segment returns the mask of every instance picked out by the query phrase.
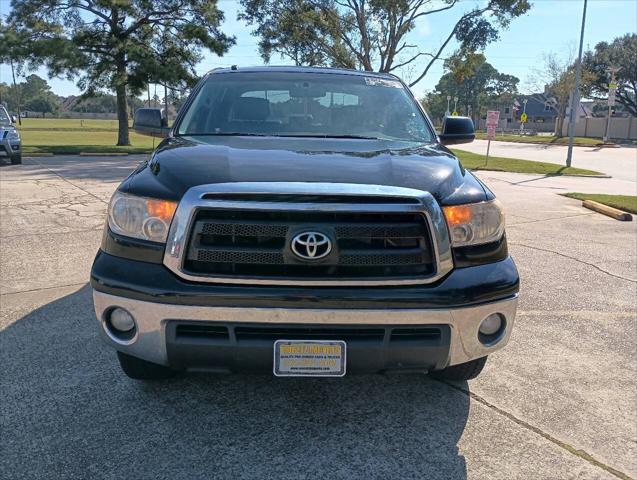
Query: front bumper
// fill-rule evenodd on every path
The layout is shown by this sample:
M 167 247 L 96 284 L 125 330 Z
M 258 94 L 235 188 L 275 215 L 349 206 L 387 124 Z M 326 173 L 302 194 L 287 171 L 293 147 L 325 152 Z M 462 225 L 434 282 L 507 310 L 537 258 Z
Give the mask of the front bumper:
M 267 328 L 278 327 L 278 331 L 301 332 L 294 337 L 302 338 L 311 326 L 313 338 L 320 338 L 322 328 L 331 339 L 338 335 L 337 329 L 342 328 L 344 336 L 354 336 L 348 343 L 348 372 L 362 372 L 404 370 L 426 371 L 462 363 L 488 355 L 501 348 L 508 342 L 514 321 L 517 303 L 517 294 L 497 301 L 457 308 L 410 309 L 280 308 L 208 306 L 183 305 L 151 302 L 94 291 L 94 301 L 96 314 L 104 340 L 119 351 L 156 363 L 180 369 L 222 371 L 272 371 L 272 349 L 276 331 L 268 333 Z M 122 342 L 109 332 L 104 318 L 113 307 L 125 308 L 135 319 L 138 333 L 131 339 Z M 478 329 L 482 320 L 492 313 L 498 313 L 505 318 L 505 327 L 497 340 L 485 345 L 479 340 Z M 392 342 L 392 331 L 425 326 L 435 327 L 440 333 L 437 342 L 417 335 L 405 342 Z M 220 327 L 227 335 L 212 334 L 179 338 L 175 333 L 178 324 Z M 253 326 L 263 326 L 263 334 L 258 338 L 241 339 L 236 333 L 238 327 Z M 356 334 L 360 329 L 386 332 L 376 341 Z M 282 333 L 282 338 L 286 338 L 291 333 Z
M 21 149 L 21 142 L 14 140 L 10 141 L 8 135 L 6 135 L 4 130 L 0 129 L 0 157 L 10 157 L 15 154 L 20 153 Z

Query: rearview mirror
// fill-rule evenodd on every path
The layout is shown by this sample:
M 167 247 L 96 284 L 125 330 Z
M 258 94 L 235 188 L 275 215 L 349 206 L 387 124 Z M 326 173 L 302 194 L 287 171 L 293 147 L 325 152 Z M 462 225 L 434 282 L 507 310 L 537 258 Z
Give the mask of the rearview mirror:
M 160 137 L 167 137 L 170 131 L 168 124 L 167 118 L 163 109 L 149 108 L 140 108 L 135 112 L 133 124 L 133 128 L 135 132 L 144 135 Z
M 473 122 L 469 117 L 447 116 L 443 122 L 441 133 L 439 137 L 442 144 L 447 145 L 466 143 L 472 142 L 475 138 L 475 132 Z
M 11 117 L 11 121 L 14 125 L 15 124 L 17 123 L 17 119 L 15 115 L 12 115 Z

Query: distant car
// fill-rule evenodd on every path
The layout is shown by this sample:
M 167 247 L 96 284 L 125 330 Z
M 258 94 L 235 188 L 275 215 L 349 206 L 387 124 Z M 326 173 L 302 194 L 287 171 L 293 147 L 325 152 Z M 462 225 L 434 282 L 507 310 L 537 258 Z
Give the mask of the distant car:
M 14 125 L 15 119 L 11 116 L 8 113 L 4 106 L 0 105 L 0 157 L 9 157 L 11 164 L 22 164 L 21 141 L 20 134 Z

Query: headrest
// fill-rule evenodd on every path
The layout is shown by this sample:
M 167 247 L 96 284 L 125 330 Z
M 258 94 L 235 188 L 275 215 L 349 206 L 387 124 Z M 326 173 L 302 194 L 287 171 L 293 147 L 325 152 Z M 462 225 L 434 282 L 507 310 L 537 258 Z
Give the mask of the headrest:
M 233 120 L 262 121 L 266 120 L 270 113 L 269 101 L 266 99 L 251 97 L 240 97 L 233 104 Z

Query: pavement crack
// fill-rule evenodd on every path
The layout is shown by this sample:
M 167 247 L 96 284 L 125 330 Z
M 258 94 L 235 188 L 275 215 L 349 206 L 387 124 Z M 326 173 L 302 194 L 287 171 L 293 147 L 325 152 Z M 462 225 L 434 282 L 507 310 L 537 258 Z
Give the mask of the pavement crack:
M 507 228 L 515 227 L 520 225 L 524 225 L 532 223 L 537 223 L 546 222 L 571 218 L 586 216 L 596 215 L 595 211 L 588 213 L 583 213 L 552 218 L 535 220 L 531 220 L 524 222 L 520 222 L 507 224 Z M 522 217 L 518 215 L 515 215 L 521 218 L 525 218 L 527 217 Z
M 98 200 L 103 203 L 107 204 L 109 203 L 91 192 L 83 188 L 72 182 L 62 175 L 56 172 L 40 162 L 35 158 L 35 162 L 39 164 L 42 167 L 58 177 L 70 185 L 82 191 Z
M 48 287 L 44 287 L 14 292 L 9 292 L 0 294 L 0 297 L 4 297 L 12 295 L 42 291 L 64 288 L 87 285 L 87 282 L 81 282 L 79 283 L 75 283 Z
M 447 381 L 437 380 L 440 382 L 466 395 L 471 399 L 479 403 L 500 415 L 512 421 L 523 428 L 532 432 L 542 437 L 568 452 L 609 473 L 623 480 L 634 480 L 629 475 L 610 466 L 600 461 L 585 451 L 577 448 L 557 438 L 537 427 L 496 406 L 477 394 Z
M 616 278 L 634 283 L 637 283 L 637 280 L 610 272 L 598 266 L 593 263 L 584 261 L 575 257 L 570 256 L 556 251 L 533 246 L 515 242 L 509 242 L 510 245 L 520 246 L 535 250 L 551 253 L 558 255 L 562 257 L 567 258 L 582 264 L 587 265 L 594 268 L 603 273 Z

